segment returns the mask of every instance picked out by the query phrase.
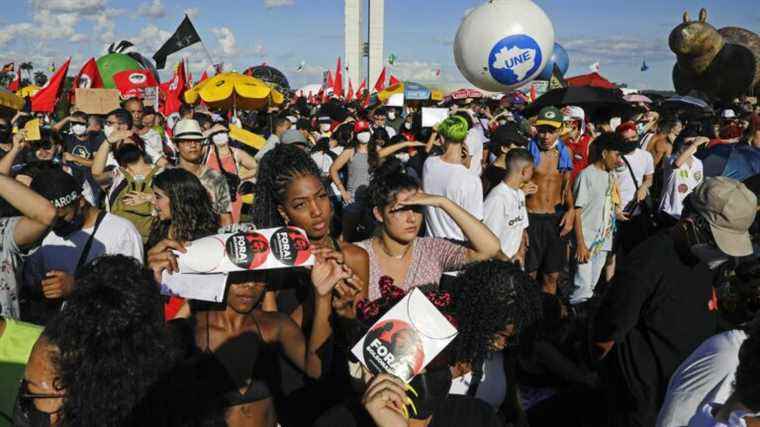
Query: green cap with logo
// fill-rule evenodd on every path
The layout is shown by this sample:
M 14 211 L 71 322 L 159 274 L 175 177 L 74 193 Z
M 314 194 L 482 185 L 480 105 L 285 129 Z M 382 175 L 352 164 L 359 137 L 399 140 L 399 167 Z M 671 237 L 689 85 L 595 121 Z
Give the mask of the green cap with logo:
M 545 125 L 554 127 L 555 128 L 560 128 L 563 124 L 563 116 L 560 110 L 555 107 L 549 106 L 541 109 L 539 113 L 538 118 L 535 124 L 537 126 Z

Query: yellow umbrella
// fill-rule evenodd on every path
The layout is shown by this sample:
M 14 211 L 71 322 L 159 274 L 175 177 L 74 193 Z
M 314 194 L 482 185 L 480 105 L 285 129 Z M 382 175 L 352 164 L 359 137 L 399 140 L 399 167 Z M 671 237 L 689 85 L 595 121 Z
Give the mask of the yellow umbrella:
M 16 95 L 12 92 L 4 88 L 0 88 L 0 107 L 3 107 L 14 110 L 19 110 L 23 109 L 25 103 L 24 99 Z
M 212 108 L 254 110 L 259 109 L 271 104 L 281 104 L 284 100 L 284 96 L 266 83 L 256 78 L 232 72 L 225 72 L 205 80 L 189 90 L 185 92 L 185 101 L 191 104 L 195 104 L 202 101 Z
M 30 97 L 35 95 L 40 89 L 41 88 L 35 85 L 29 85 L 20 89 L 17 93 L 17 95 L 23 98 L 27 97 L 28 96 Z

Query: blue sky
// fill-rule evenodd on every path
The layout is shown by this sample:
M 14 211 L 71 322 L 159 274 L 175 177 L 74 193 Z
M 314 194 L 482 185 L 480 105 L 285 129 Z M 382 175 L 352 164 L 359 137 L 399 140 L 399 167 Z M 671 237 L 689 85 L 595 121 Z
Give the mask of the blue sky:
M 24 0 L 7 1 L 0 22 L 0 63 L 30 60 L 40 69 L 52 62 L 59 64 L 68 56 L 73 56 L 71 75 L 91 56 L 100 56 L 108 44 L 124 39 L 134 42 L 138 51 L 150 57 L 174 30 L 185 13 L 189 14 L 215 61 L 224 61 L 229 68 L 240 70 L 264 62 L 284 71 L 294 87 L 321 81 L 322 70 L 335 67 L 335 59 L 343 54 L 343 0 Z M 602 74 L 614 81 L 627 82 L 631 87 L 672 89 L 670 74 L 675 59 L 667 47 L 668 33 L 680 20 L 685 9 L 695 18 L 701 6 L 708 8 L 709 22 L 718 27 L 738 25 L 760 33 L 760 11 L 755 0 L 606 0 L 536 0 L 553 21 L 558 42 L 566 47 L 570 55 L 571 67 L 567 76 L 588 72 L 589 64 L 600 62 Z M 453 61 L 452 44 L 459 23 L 467 9 L 481 4 L 484 0 L 385 0 L 385 57 L 394 52 L 399 60 L 390 71 L 401 78 L 452 84 L 465 82 Z M 197 45 L 169 57 L 169 64 L 176 62 L 182 54 L 188 57 L 196 77 L 209 62 L 201 46 Z M 638 71 L 644 58 L 651 68 L 646 73 Z M 302 73 L 294 71 L 302 60 L 307 65 Z M 440 77 L 435 76 L 436 69 L 441 69 Z

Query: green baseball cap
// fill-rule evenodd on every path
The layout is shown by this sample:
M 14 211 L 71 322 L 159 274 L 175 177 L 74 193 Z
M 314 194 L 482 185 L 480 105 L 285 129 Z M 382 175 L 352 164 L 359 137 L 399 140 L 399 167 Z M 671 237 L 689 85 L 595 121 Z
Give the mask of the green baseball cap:
M 546 125 L 551 126 L 555 128 L 560 128 L 563 124 L 563 116 L 561 112 L 558 108 L 550 106 L 542 108 L 539 113 L 538 118 L 535 124 L 537 126 Z

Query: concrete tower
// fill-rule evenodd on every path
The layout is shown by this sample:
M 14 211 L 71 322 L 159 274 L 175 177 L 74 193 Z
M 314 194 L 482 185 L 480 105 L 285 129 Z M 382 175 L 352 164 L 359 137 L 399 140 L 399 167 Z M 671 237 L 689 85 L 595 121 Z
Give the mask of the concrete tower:
M 363 77 L 365 68 L 363 59 L 364 55 L 363 19 L 362 6 L 363 0 L 345 0 L 345 32 L 344 36 L 345 42 L 345 56 L 344 60 L 347 71 L 346 75 L 353 81 L 356 88 Z
M 369 73 L 367 83 L 371 92 L 372 88 L 384 65 L 383 42 L 384 44 L 384 0 L 369 0 Z

